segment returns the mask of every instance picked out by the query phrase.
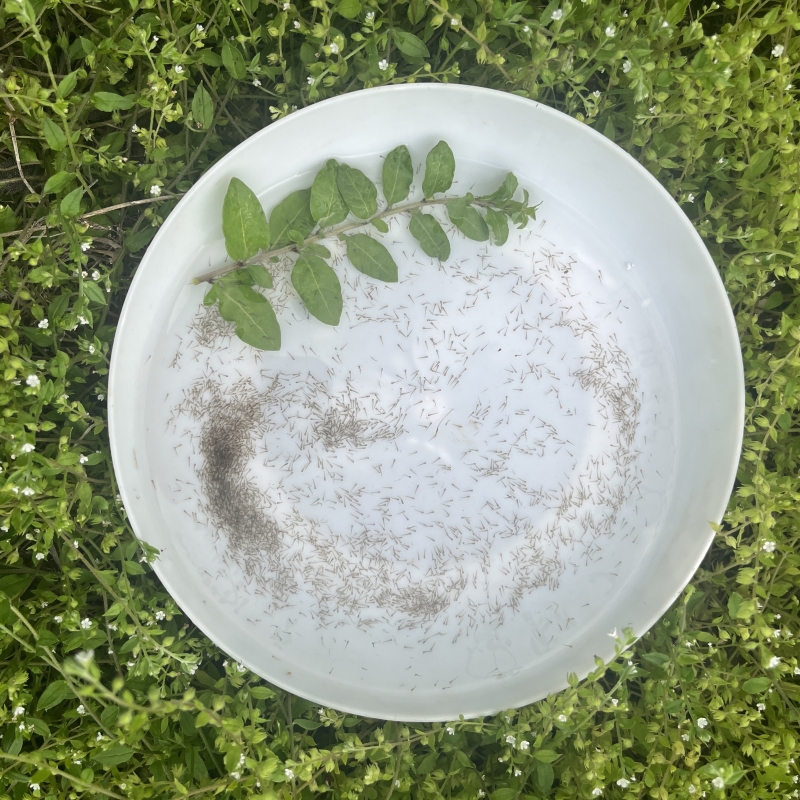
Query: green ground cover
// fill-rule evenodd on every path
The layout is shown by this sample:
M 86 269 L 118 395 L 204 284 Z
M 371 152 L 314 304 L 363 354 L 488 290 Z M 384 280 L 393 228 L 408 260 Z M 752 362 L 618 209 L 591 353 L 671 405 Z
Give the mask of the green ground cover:
M 271 0 L 6 0 L 0 15 L 0 233 L 0 356 L 2 363 L 0 442 L 0 793 L 1 797 L 181 797 L 492 798 L 785 798 L 798 796 L 798 607 L 800 334 L 798 153 L 800 29 L 796 0 L 712 3 L 554 0 L 548 5 L 500 0 L 350 0 L 276 3 Z M 105 425 L 108 360 L 117 316 L 144 248 L 179 197 L 209 165 L 263 125 L 321 99 L 359 88 L 418 80 L 470 83 L 515 92 L 565 111 L 619 143 L 659 179 L 695 222 L 720 270 L 739 324 L 747 383 L 746 439 L 734 497 L 703 566 L 670 611 L 636 646 L 555 697 L 487 719 L 427 725 L 403 725 L 347 716 L 275 690 L 228 661 L 179 611 L 150 569 L 116 498 Z M 70 657 L 93 649 L 93 661 Z

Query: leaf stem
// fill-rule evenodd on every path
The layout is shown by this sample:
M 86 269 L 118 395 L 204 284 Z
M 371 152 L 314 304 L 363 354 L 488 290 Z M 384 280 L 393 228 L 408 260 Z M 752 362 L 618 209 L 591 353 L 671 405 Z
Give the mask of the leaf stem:
M 192 284 L 197 285 L 204 282 L 211 282 L 215 279 L 232 271 L 251 264 L 261 264 L 270 258 L 293 252 L 298 252 L 305 246 L 330 238 L 334 238 L 341 234 L 370 224 L 375 220 L 392 216 L 396 214 L 407 213 L 426 206 L 446 205 L 450 202 L 464 198 L 454 197 L 446 197 L 439 199 L 425 199 L 401 206 L 395 206 L 389 207 L 365 220 L 358 220 L 326 230 L 321 230 L 317 233 L 305 239 L 301 245 L 293 244 L 264 252 L 244 262 L 236 262 L 200 275 L 192 279 Z M 475 198 L 470 204 L 484 207 L 492 206 L 491 202 Z

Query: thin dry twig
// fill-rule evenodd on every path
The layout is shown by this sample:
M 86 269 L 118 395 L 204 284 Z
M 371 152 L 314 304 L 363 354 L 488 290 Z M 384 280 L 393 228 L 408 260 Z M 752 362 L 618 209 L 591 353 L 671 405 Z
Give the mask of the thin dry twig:
M 12 143 L 16 164 L 21 178 L 31 194 L 36 194 L 36 192 L 27 179 L 22 168 L 19 153 L 15 129 L 15 118 L 9 115 L 8 122 Z

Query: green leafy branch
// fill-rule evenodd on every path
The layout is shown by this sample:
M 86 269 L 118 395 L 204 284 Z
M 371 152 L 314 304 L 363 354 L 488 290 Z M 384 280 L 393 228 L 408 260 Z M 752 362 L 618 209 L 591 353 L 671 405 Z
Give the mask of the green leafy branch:
M 311 315 L 334 327 L 339 323 L 343 307 L 340 279 L 327 262 L 332 252 L 320 242 L 336 238 L 345 244 L 348 261 L 364 275 L 387 282 L 398 281 L 398 266 L 383 242 L 368 233 L 351 231 L 370 226 L 380 233 L 388 233 L 387 217 L 410 213 L 409 230 L 427 256 L 445 261 L 450 255 L 450 242 L 439 220 L 422 209 L 443 205 L 452 224 L 468 238 L 480 242 L 491 240 L 499 246 L 508 240 L 510 221 L 522 229 L 535 215 L 536 207 L 528 207 L 529 193 L 523 189 L 523 200 L 514 200 L 519 180 L 509 172 L 495 192 L 484 196 L 437 197 L 452 188 L 456 161 L 449 145 L 441 140 L 426 155 L 422 200 L 402 204 L 409 196 L 413 179 L 413 165 L 408 148 L 401 144 L 386 156 L 381 173 L 385 208 L 378 210 L 378 188 L 362 171 L 331 159 L 317 172 L 311 187 L 293 192 L 272 208 L 269 221 L 255 193 L 239 178 L 231 178 L 223 204 L 222 223 L 226 251 L 234 263 L 196 277 L 194 283 L 213 283 L 203 302 L 208 306 L 218 303 L 220 316 L 234 324 L 237 336 L 251 346 L 265 350 L 280 350 L 281 330 L 270 300 L 257 289 L 273 289 L 273 276 L 264 264 L 277 262 L 280 256 L 292 252 L 299 254 L 291 273 L 291 283 Z

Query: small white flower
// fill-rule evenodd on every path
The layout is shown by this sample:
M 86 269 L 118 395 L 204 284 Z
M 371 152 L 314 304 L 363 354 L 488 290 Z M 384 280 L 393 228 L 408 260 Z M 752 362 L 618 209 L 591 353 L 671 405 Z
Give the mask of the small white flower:
M 452 27 L 458 27 L 459 25 L 459 20 L 454 17 L 450 19 L 450 23 Z
M 282 10 L 286 11 L 291 9 L 291 3 L 287 2 L 284 2 L 282 5 Z
M 101 278 L 100 274 L 98 270 L 94 270 L 91 276 L 93 281 L 97 281 Z
M 84 270 L 82 271 L 81 272 L 81 276 L 82 278 L 86 278 L 88 276 L 88 272 Z
M 623 69 L 623 73 L 627 74 L 630 70 L 632 66 L 632 62 L 630 60 L 626 60 L 623 64 L 622 69 Z
M 56 624 L 60 624 L 62 621 L 63 617 L 60 615 L 55 615 L 53 619 Z
M 78 320 L 80 324 L 85 325 L 89 324 L 89 321 L 84 317 L 79 315 Z
M 370 22 L 374 20 L 375 14 L 372 10 L 365 15 L 366 20 Z
M 197 24 L 196 26 L 196 30 L 199 34 L 200 33 L 204 31 L 204 26 L 201 24 Z
M 452 735 L 456 734 L 455 733 L 455 729 L 451 726 L 447 726 L 445 730 L 446 730 L 447 734 Z
M 184 67 L 181 65 L 175 65 L 174 69 L 175 73 L 180 74 L 184 71 Z
M 43 553 L 36 553 L 35 558 L 39 561 L 44 559 L 45 558 L 45 554 Z
M 776 547 L 776 541 L 768 541 L 763 543 L 762 548 L 765 552 L 771 553 L 775 551 Z
M 308 85 L 313 85 L 314 83 L 314 78 L 311 76 L 309 76 L 308 75 L 307 80 Z
M 101 393 L 97 395 L 97 399 L 100 401 L 102 401 L 105 399 L 105 395 Z
M 395 787 L 399 787 L 401 786 L 401 782 L 399 779 L 395 779 L 394 783 Z
M 512 747 L 516 745 L 516 737 L 510 734 L 505 736 L 505 739 L 506 743 L 510 744 Z
M 771 668 L 776 668 L 780 663 L 781 662 L 781 658 L 777 656 L 773 656 L 768 663 L 768 668 L 773 669 Z
M 82 650 L 75 654 L 74 658 L 80 666 L 85 666 L 93 660 L 94 656 L 94 650 L 90 649 L 88 650 Z
M 686 198 L 687 202 L 691 202 L 690 203 L 694 202 L 695 198 L 694 194 L 693 193 L 689 193 Z
M 563 16 L 563 10 L 561 9 L 557 9 L 552 12 L 551 17 L 552 20 L 556 21 L 560 20 Z
M 689 737 L 690 738 L 688 734 L 683 734 L 682 733 L 681 738 L 683 741 L 689 741 Z
M 38 324 L 39 329 L 47 329 L 49 326 L 49 322 L 48 318 L 44 317 Z
M 756 708 L 760 711 L 764 711 L 766 708 L 765 704 L 763 703 L 757 703 Z
M 773 47 L 772 52 L 773 57 L 779 57 L 783 54 L 785 49 L 782 44 L 778 44 Z
M 514 776 L 517 777 L 521 776 L 522 775 L 522 771 L 519 769 L 515 769 L 514 772 Z
M 616 29 L 614 25 L 609 25 L 605 30 L 605 32 L 606 36 L 610 37 L 614 37 L 616 33 Z
M 525 33 L 529 33 L 530 32 L 530 28 L 528 25 L 524 25 L 521 30 Z
M 81 765 L 82 761 L 82 759 L 78 758 L 77 759 L 73 759 L 73 763 L 76 765 Z
M 773 632 L 773 636 L 776 637 L 780 637 L 781 633 L 781 630 L 779 629 L 775 629 Z
M 165 612 L 164 612 L 160 610 L 155 613 L 155 619 L 159 621 L 165 619 Z
M 30 783 L 29 786 L 31 790 L 35 792 L 39 791 L 40 787 L 40 784 L 36 783 Z
M 691 785 L 688 787 L 688 791 L 690 794 L 694 794 L 696 793 L 696 789 L 695 786 Z
M 665 19 L 662 23 L 661 27 L 664 28 L 669 28 L 669 24 Z
M 242 663 L 238 662 L 236 665 L 236 668 L 239 673 L 244 673 L 247 669 Z
M 24 443 L 20 449 L 22 453 L 28 453 L 34 451 L 35 447 L 32 443 Z M 30 381 L 27 381 L 31 386 Z
M 159 37 L 157 35 L 153 35 L 152 37 L 152 41 L 155 43 L 157 43 L 159 41 Z
M 566 715 L 562 714 L 558 716 L 557 719 L 562 722 L 566 722 L 568 720 L 567 719 Z
M 293 779 L 295 776 L 294 772 L 289 768 L 286 768 L 284 771 L 285 777 L 289 780 Z
M 592 96 L 596 98 L 598 98 L 601 96 L 601 92 L 598 90 L 596 90 L 592 92 Z M 613 637 L 616 638 L 616 632 Z
M 378 66 L 381 71 L 383 71 L 387 70 L 389 65 L 387 60 L 384 59 L 379 62 Z
M 707 718 L 702 717 L 698 719 L 696 723 L 698 727 L 702 729 L 708 726 L 708 722 Z
M 528 741 L 526 740 L 522 740 L 519 744 L 519 749 L 525 751 L 523 750 L 528 750 L 530 745 Z
M 717 776 L 711 781 L 713 787 L 719 790 L 724 788 L 725 783 L 723 777 Z
M 293 25 L 293 26 L 295 29 L 299 29 L 301 26 L 301 22 L 300 24 L 299 20 L 294 20 Z
M 18 706 L 14 709 L 13 714 L 13 719 L 15 719 L 25 713 L 25 707 L 22 706 Z
M 617 785 L 624 789 L 625 788 L 626 788 L 630 785 L 630 781 L 624 778 L 621 778 L 616 781 Z
M 238 771 L 232 771 L 230 774 L 233 779 L 237 780 L 241 777 L 241 773 Z
M 333 42 L 329 46 L 331 54 L 338 54 L 339 52 L 339 47 L 337 43 Z
M 160 195 L 162 191 L 160 186 L 156 184 L 150 186 L 150 193 L 151 195 L 156 197 L 160 196 Z
M 122 782 L 124 783 L 120 783 L 119 786 L 120 789 L 125 790 L 126 788 L 126 783 Z
M 38 376 L 33 374 L 27 376 L 26 381 L 25 381 L 28 386 L 36 388 L 40 387 L 40 380 Z
M 257 78 L 256 78 L 252 81 L 252 85 L 256 87 L 262 86 L 261 85 L 261 81 Z
M 140 127 L 136 124 L 133 124 L 131 127 L 131 131 L 134 133 L 138 132 L 139 128 Z
M 788 91 L 792 89 L 794 84 L 790 83 L 786 85 L 785 90 L 786 91 Z
M 478 798 L 482 798 L 485 796 L 485 792 L 482 790 L 478 790 L 477 795 Z
M 594 797 L 598 797 L 602 795 L 602 789 L 599 787 L 595 787 L 592 791 L 592 796 Z
M 79 715 L 84 715 L 86 712 L 85 707 L 83 704 L 79 704 L 76 710 Z
M 89 345 L 88 350 L 88 351 L 90 354 L 94 354 L 96 349 L 94 346 L 95 345 Z
M 654 105 L 649 108 L 649 113 L 651 114 L 655 114 L 656 112 L 656 108 L 658 108 Z
M 104 735 L 100 732 L 98 732 L 96 736 L 96 741 L 101 741 L 104 739 Z
M 90 619 L 88 618 L 83 618 L 80 623 L 80 627 L 83 629 L 88 629 L 90 628 L 92 624 Z
M 24 487 L 26 488 L 23 488 L 21 493 L 25 496 L 31 496 L 35 494 L 35 490 L 33 488 L 29 487 Z
M 81 454 L 79 458 L 79 463 L 82 464 L 86 463 L 88 461 L 88 457 L 84 454 Z

